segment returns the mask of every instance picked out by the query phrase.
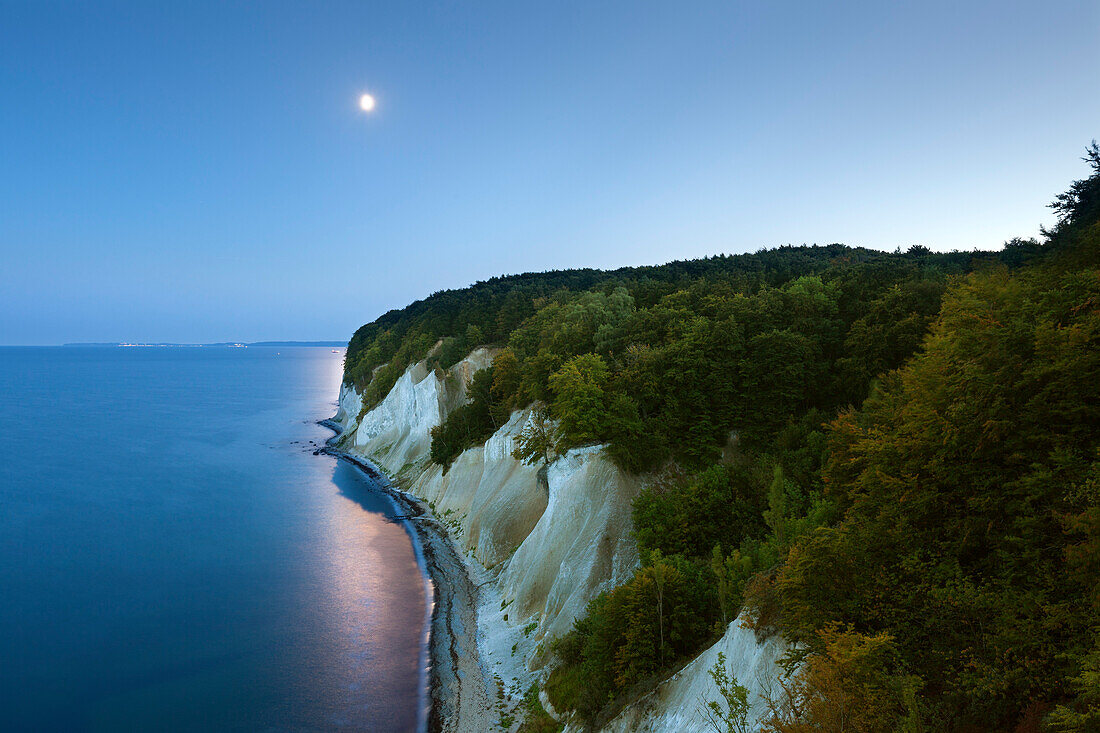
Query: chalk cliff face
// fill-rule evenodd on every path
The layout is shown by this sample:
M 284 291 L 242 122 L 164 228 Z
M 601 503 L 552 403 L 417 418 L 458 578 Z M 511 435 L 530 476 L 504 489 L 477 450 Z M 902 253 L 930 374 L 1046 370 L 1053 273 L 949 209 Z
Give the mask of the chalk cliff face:
M 361 397 L 352 386 L 342 386 L 336 421 L 345 429 L 338 444 L 344 450 L 376 463 L 404 490 L 428 502 L 435 516 L 449 525 L 453 538 L 477 563 L 475 574 L 487 593 L 479 613 L 479 636 L 483 641 L 484 665 L 507 680 L 513 674 L 528 678 L 548 661 L 547 642 L 568 632 L 593 597 L 628 580 L 639 561 L 637 548 L 631 536 L 631 504 L 641 487 L 639 479 L 620 470 L 599 446 L 575 449 L 558 458 L 543 472 L 512 457 L 515 439 L 531 417 L 529 410 L 518 410 L 481 446 L 470 448 L 456 458 L 446 473 L 430 461 L 430 431 L 466 400 L 466 388 L 475 372 L 490 365 L 495 352 L 481 347 L 446 372 L 432 371 L 422 362 L 409 367 L 382 402 L 363 414 Z M 751 633 L 732 623 L 724 639 L 651 695 L 627 709 L 609 725 L 609 730 L 681 731 L 705 728 L 692 722 L 693 706 L 711 680 L 707 674 L 721 648 L 742 685 L 767 666 L 781 650 L 774 644 L 757 645 Z
M 468 548 L 485 567 L 493 568 L 508 560 L 535 527 L 547 507 L 547 492 L 539 480 L 537 467 L 525 464 L 513 458 L 514 438 L 519 435 L 529 417 L 529 410 L 513 412 L 510 420 L 488 439 L 484 445 L 468 449 L 458 456 L 444 475 L 441 465 L 429 466 L 412 485 L 411 492 L 432 503 L 437 514 L 457 519 Z
M 334 419 L 347 434 L 349 425 L 356 420 L 362 408 L 362 401 L 358 393 L 355 388 L 346 384 L 342 384 L 340 388 L 338 407 L 337 412 Z
M 630 705 L 602 729 L 611 733 L 650 733 L 678 731 L 711 731 L 704 714 L 705 701 L 720 701 L 721 697 L 708 671 L 718 663 L 718 653 L 724 654 L 727 673 L 748 689 L 749 712 L 748 730 L 757 730 L 761 720 L 767 713 L 766 696 L 779 697 L 776 680 L 780 669 L 775 663 L 789 647 L 781 637 L 773 637 L 758 644 L 753 631 L 741 627 L 740 617 L 729 625 L 724 636 L 675 675 L 642 699 Z
M 349 419 L 344 428 L 349 433 L 354 429 L 353 442 L 344 448 L 369 458 L 402 484 L 416 478 L 428 466 L 431 441 L 430 430 L 441 423 L 449 412 L 466 401 L 466 388 L 473 373 L 490 365 L 494 354 L 490 349 L 478 348 L 443 375 L 431 370 L 422 362 L 410 366 L 397 381 L 382 402 L 360 417 L 361 399 L 354 389 L 345 387 L 342 391 L 341 410 Z M 344 406 L 358 408 L 354 414 Z
M 569 631 L 575 618 L 582 614 L 588 602 L 598 594 L 626 581 L 638 563 L 637 547 L 631 536 L 631 504 L 640 489 L 637 480 L 617 468 L 598 447 L 573 449 L 550 465 L 547 473 L 549 497 L 545 511 L 502 572 L 501 583 L 504 597 L 514 599 L 519 615 L 539 614 L 539 637 L 555 638 Z
M 514 441 L 530 418 L 529 410 L 518 410 L 481 446 L 470 448 L 457 457 L 447 472 L 430 461 L 430 430 L 444 421 L 448 413 L 466 401 L 465 389 L 475 372 L 490 365 L 494 353 L 481 347 L 443 374 L 429 370 L 422 362 L 409 367 L 382 402 L 361 416 L 362 400 L 353 387 L 342 386 L 337 421 L 344 427 L 341 448 L 375 462 L 406 491 L 430 503 L 436 515 L 451 525 L 457 539 L 481 565 L 494 570 L 502 600 L 512 608 L 508 617 L 518 624 L 536 621 L 537 629 L 524 636 L 536 642 L 565 634 L 593 596 L 627 580 L 639 560 L 631 535 L 630 507 L 640 487 L 637 480 L 618 469 L 597 446 L 572 450 L 554 462 L 540 479 L 539 469 L 512 458 Z M 545 653 L 531 654 L 532 667 L 545 662 Z

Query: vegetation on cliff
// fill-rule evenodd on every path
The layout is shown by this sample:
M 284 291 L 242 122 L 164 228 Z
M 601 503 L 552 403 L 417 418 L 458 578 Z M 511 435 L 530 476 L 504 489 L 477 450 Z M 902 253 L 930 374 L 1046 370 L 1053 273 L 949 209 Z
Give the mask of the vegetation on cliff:
M 855 730 L 1095 730 L 1100 716 L 1100 463 L 1100 153 L 1094 143 L 1085 157 L 1093 172 L 1055 200 L 1059 223 L 1041 242 L 1016 240 L 994 253 L 873 252 L 841 246 L 789 247 L 754 254 L 607 272 L 571 271 L 501 278 L 431 297 L 359 329 L 349 346 L 346 377 L 376 401 L 410 361 L 430 354 L 443 367 L 477 342 L 504 347 L 491 369 L 477 375 L 470 402 L 433 435 L 433 458 L 444 465 L 464 448 L 483 440 L 514 407 L 541 404 L 556 424 L 552 443 L 527 452 L 532 458 L 586 443 L 603 443 L 621 467 L 653 478 L 634 506 L 634 524 L 644 563 L 630 582 L 594 600 L 574 631 L 553 646 L 561 660 L 546 686 L 554 705 L 598 722 L 615 710 L 614 702 L 700 651 L 746 603 L 759 633 L 782 633 L 800 643 L 768 725 L 779 731 L 832 729 L 830 720 Z

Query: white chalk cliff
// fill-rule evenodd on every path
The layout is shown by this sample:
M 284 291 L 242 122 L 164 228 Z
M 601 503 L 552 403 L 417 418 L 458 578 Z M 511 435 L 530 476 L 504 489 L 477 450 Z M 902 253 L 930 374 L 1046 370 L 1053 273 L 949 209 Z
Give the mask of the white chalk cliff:
M 470 448 L 457 457 L 447 472 L 430 461 L 430 429 L 442 423 L 449 412 L 466 402 L 466 388 L 475 371 L 489 366 L 496 352 L 480 347 L 446 372 L 430 369 L 422 362 L 409 367 L 381 402 L 363 414 L 361 397 L 353 386 L 342 385 L 336 421 L 344 428 L 338 447 L 379 466 L 403 490 L 429 503 L 435 516 L 448 524 L 456 542 L 465 550 L 476 582 L 484 586 L 478 625 L 484 664 L 489 673 L 526 686 L 549 659 L 545 643 L 568 632 L 591 598 L 628 580 L 638 563 L 638 552 L 631 535 L 631 504 L 640 489 L 639 479 L 620 470 L 598 446 L 575 449 L 554 461 L 540 478 L 538 468 L 512 458 L 514 441 L 530 418 L 529 410 L 518 410 L 481 446 Z M 707 673 L 720 646 L 742 685 L 767 673 L 779 651 L 778 642 L 757 645 L 751 633 L 733 624 L 721 641 L 646 698 L 624 710 L 607 730 L 684 731 L 706 729 L 678 712 L 712 683 Z

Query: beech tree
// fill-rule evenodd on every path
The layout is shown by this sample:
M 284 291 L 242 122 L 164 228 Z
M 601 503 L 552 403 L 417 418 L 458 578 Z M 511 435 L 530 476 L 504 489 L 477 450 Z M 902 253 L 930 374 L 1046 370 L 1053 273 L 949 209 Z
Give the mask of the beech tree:
M 543 466 L 549 465 L 556 454 L 559 442 L 557 425 L 550 417 L 544 406 L 537 406 L 532 411 L 520 434 L 513 439 L 516 445 L 512 453 L 513 457 L 530 465 L 541 461 Z
M 550 377 L 549 386 L 554 396 L 552 407 L 554 415 L 561 423 L 563 437 L 575 444 L 601 441 L 607 434 L 609 424 L 607 387 L 609 371 L 602 357 L 595 354 L 585 354 L 571 359 Z

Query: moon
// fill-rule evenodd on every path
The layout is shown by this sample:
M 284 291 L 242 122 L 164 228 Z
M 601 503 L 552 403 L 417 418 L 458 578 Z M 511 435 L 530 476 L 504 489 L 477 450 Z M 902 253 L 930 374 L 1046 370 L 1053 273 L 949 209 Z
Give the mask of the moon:
M 364 93 L 359 97 L 359 106 L 362 111 L 366 112 L 370 112 L 375 108 L 376 104 L 374 97 L 370 94 Z

